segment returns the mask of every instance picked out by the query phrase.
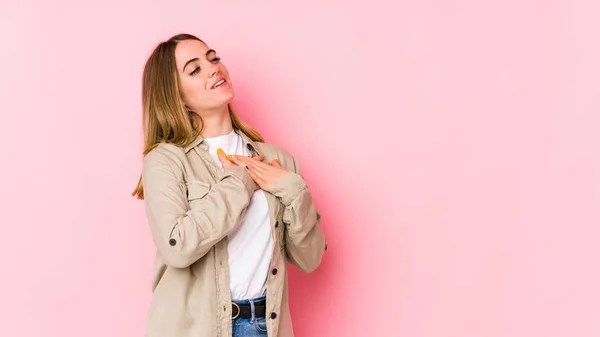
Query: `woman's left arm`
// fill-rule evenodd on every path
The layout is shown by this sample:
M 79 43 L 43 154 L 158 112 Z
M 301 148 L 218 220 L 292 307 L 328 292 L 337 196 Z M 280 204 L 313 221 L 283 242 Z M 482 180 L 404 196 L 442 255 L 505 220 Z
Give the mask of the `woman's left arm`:
M 320 265 L 326 246 L 325 236 L 320 224 L 321 214 L 316 210 L 313 200 L 312 195 L 303 177 L 297 162 L 294 160 L 290 171 L 280 166 L 278 161 L 274 160 L 271 164 L 249 160 L 240 156 L 234 156 L 234 161 L 241 165 L 246 165 L 249 174 L 262 189 L 271 193 L 280 199 L 284 207 L 283 220 L 286 227 L 285 243 L 288 260 L 302 271 L 306 273 L 311 273 Z

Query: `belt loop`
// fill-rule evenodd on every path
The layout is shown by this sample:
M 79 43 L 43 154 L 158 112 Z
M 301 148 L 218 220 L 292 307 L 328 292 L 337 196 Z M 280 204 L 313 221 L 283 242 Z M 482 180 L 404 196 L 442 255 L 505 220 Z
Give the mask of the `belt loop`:
M 251 322 L 249 323 L 254 323 L 255 319 L 255 308 L 254 301 L 255 300 L 251 299 L 248 301 L 250 302 L 251 310 Z

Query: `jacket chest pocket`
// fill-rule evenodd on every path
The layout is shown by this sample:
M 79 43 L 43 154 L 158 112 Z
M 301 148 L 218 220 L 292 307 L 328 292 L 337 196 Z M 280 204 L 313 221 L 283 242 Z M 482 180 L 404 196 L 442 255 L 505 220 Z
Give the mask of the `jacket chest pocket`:
M 211 185 L 207 183 L 197 180 L 192 180 L 186 183 L 187 191 L 187 197 L 189 208 L 193 208 L 196 203 L 200 203 L 207 195 L 211 189 Z

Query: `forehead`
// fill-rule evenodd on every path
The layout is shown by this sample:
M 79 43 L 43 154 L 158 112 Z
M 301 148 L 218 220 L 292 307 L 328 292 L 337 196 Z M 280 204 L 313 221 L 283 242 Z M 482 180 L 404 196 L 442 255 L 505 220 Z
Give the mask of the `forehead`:
M 175 50 L 175 56 L 177 67 L 180 70 L 186 62 L 192 59 L 197 58 L 201 59 L 206 58 L 206 52 L 211 49 L 204 43 L 200 41 L 194 40 L 184 40 L 177 43 Z

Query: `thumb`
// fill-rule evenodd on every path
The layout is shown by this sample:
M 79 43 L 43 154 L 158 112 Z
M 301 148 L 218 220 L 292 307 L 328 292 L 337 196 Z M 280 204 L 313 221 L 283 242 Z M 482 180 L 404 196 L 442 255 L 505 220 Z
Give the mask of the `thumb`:
M 278 159 L 274 159 L 271 163 L 272 166 L 277 167 L 281 167 L 280 163 L 279 163 Z
M 228 167 L 233 166 L 232 162 L 227 158 L 227 156 L 224 151 L 220 148 L 218 148 L 217 151 L 217 156 L 220 162 L 222 163 L 223 167 Z

